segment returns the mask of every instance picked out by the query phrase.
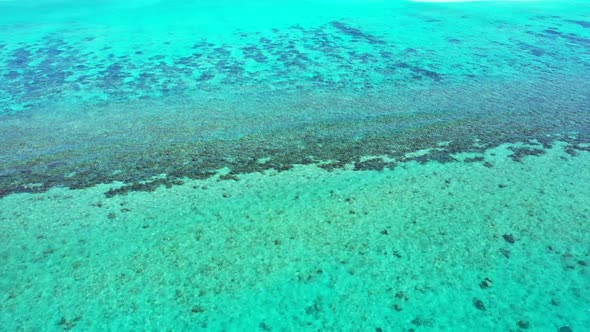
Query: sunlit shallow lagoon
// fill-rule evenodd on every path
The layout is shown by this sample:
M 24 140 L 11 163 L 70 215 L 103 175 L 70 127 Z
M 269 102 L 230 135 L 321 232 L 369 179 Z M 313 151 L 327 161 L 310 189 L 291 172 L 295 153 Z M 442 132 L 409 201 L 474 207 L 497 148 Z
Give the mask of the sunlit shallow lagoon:
M 286 1 L 136 1 L 0 0 L 0 331 L 197 331 L 590 331 L 590 1 L 517 1 L 433 2 L 330 0 Z

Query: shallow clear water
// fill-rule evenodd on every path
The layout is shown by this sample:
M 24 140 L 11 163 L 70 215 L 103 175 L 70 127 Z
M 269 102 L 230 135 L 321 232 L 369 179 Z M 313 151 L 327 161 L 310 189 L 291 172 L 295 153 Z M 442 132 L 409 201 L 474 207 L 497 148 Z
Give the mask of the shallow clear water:
M 336 330 L 359 331 L 461 330 L 470 331 L 584 331 L 590 329 L 590 111 L 590 3 L 586 1 L 495 2 L 310 1 L 78 1 L 0 1 L 0 240 L 0 325 L 3 330 Z

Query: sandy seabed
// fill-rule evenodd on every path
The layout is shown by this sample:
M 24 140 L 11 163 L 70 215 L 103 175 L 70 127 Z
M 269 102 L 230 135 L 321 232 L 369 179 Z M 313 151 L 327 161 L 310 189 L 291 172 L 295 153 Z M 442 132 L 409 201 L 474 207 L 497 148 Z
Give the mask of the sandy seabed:
M 9 330 L 158 330 L 167 329 L 256 330 L 348 330 L 353 331 L 452 330 L 521 330 L 556 331 L 567 326 L 576 332 L 590 328 L 590 302 L 588 268 L 590 261 L 590 153 L 582 151 L 573 158 L 557 145 L 542 156 L 526 157 L 519 163 L 510 159 L 508 145 L 486 151 L 485 162 L 426 163 L 409 162 L 385 171 L 324 170 L 313 166 L 299 166 L 290 171 L 247 174 L 233 180 L 187 180 L 184 185 L 108 198 L 103 193 L 114 185 L 102 185 L 80 191 L 56 188 L 41 194 L 13 194 L 0 200 L 0 267 L 0 325 Z

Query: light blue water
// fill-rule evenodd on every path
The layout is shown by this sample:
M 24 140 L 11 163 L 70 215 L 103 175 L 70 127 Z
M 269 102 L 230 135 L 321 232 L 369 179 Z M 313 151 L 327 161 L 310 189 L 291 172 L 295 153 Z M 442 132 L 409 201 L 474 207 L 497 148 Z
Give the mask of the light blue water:
M 480 330 L 585 330 L 590 328 L 587 264 L 590 250 L 587 228 L 590 187 L 590 2 L 582 1 L 428 3 L 404 1 L 98 1 L 0 1 L 0 220 L 2 227 L 0 323 L 4 330 L 168 330 Z

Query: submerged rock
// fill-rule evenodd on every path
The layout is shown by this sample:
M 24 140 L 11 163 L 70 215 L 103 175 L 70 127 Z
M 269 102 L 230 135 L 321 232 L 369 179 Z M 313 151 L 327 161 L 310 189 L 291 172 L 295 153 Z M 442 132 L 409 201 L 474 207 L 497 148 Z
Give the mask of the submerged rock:
M 475 308 L 481 311 L 486 311 L 486 308 L 484 302 L 479 299 L 474 297 L 472 301 L 473 301 L 473 306 L 474 304 Z
M 528 321 L 524 320 L 519 320 L 517 324 L 520 328 L 524 329 L 528 329 L 530 327 L 530 323 Z
M 507 258 L 510 258 L 511 256 L 511 252 L 507 249 L 502 248 L 498 250 L 500 251 L 500 253 Z
M 505 234 L 501 236 L 503 237 L 503 239 L 507 242 L 511 244 L 515 243 L 515 239 L 513 235 L 511 234 Z
M 485 289 L 491 287 L 493 285 L 493 281 L 489 278 L 486 277 L 483 281 L 479 283 L 480 288 Z
M 193 313 L 203 313 L 205 310 L 200 306 L 196 306 L 191 309 L 192 314 Z

